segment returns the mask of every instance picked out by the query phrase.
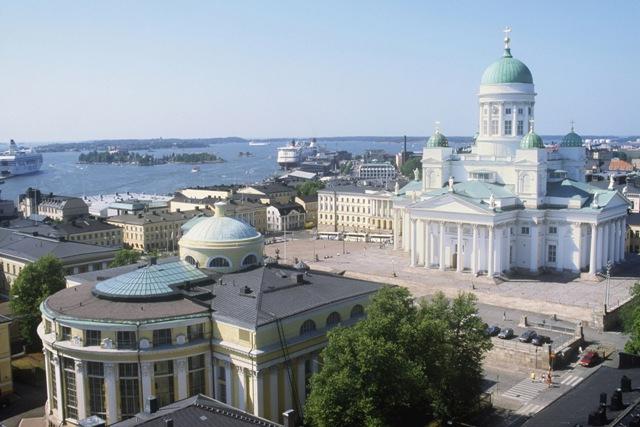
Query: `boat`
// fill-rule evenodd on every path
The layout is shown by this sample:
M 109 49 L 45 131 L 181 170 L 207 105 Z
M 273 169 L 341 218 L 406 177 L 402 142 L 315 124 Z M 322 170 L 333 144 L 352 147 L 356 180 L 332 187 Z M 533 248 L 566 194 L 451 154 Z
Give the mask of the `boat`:
M 251 146 L 264 146 L 269 145 L 269 142 L 268 142 L 250 141 L 249 144 Z
M 196 173 L 200 172 L 200 167 L 198 166 L 193 166 L 191 170 L 192 173 Z
M 308 158 L 316 155 L 318 151 L 315 139 L 313 139 L 309 142 L 299 141 L 292 140 L 288 145 L 277 148 L 277 164 L 283 169 L 287 169 L 297 167 Z
M 2 178 L 27 174 L 38 172 L 42 166 L 43 160 L 42 154 L 36 152 L 32 149 L 18 147 L 14 140 L 10 140 L 10 145 L 8 150 L 0 154 L 0 175 Z

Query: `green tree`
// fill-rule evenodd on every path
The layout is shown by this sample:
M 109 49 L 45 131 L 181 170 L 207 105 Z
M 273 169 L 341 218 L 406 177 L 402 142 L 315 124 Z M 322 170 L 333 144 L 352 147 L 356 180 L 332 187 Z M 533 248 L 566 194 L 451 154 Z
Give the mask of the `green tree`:
M 40 305 L 48 296 L 64 288 L 66 283 L 64 269 L 62 262 L 52 255 L 46 255 L 33 263 L 26 265 L 20 273 L 10 289 L 10 307 L 14 315 L 18 317 L 20 335 L 27 345 L 32 346 L 39 342 L 37 336 L 36 329 L 41 320 Z
M 320 181 L 307 181 L 297 187 L 297 192 L 299 196 L 313 196 L 317 194 L 319 190 L 323 189 L 326 185 Z
M 141 255 L 140 252 L 130 249 L 120 249 L 116 254 L 113 260 L 109 265 L 109 267 L 115 267 L 127 265 L 135 263 L 139 260 Z
M 382 426 L 392 425 L 423 426 L 431 419 L 447 420 L 464 418 L 472 411 L 479 395 L 482 376 L 481 365 L 484 353 L 491 345 L 476 311 L 473 295 L 462 294 L 450 302 L 440 293 L 432 301 L 415 304 L 409 292 L 405 288 L 385 287 L 377 294 L 368 309 L 366 318 L 350 328 L 337 328 L 329 332 L 329 342 L 322 354 L 323 365 L 321 371 L 311 378 L 311 392 L 305 407 L 305 420 L 313 426 L 353 425 Z
M 417 168 L 419 171 L 419 177 L 421 177 L 422 169 L 421 158 L 417 157 L 413 157 L 409 159 L 401 166 L 400 171 L 402 175 L 410 179 L 414 179 L 414 170 Z

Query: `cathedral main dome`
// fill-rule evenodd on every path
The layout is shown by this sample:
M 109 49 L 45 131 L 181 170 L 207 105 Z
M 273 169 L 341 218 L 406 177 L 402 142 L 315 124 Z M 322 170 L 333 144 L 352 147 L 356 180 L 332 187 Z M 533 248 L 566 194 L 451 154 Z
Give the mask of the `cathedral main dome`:
M 503 57 L 489 66 L 484 72 L 482 76 L 481 83 L 483 85 L 517 83 L 534 84 L 531 72 L 525 64 L 511 55 L 510 48 L 506 48 Z

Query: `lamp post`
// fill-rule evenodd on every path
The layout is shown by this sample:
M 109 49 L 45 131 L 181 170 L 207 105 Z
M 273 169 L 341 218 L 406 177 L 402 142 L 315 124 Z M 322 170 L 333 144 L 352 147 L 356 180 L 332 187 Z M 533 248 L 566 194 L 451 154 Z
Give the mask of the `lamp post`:
M 608 259 L 606 269 L 606 282 L 605 286 L 604 307 L 604 312 L 606 313 L 609 307 L 609 299 L 610 285 L 610 281 L 612 265 L 612 261 Z

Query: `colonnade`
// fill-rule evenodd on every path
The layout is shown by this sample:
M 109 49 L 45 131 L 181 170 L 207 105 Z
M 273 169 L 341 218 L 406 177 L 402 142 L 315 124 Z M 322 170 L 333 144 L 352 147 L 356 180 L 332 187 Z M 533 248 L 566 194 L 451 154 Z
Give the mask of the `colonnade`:
M 625 254 L 626 222 L 626 218 L 618 218 L 597 224 L 595 223 L 590 223 L 591 231 L 589 267 L 589 273 L 593 275 L 606 268 L 608 262 L 616 263 L 624 260 Z

